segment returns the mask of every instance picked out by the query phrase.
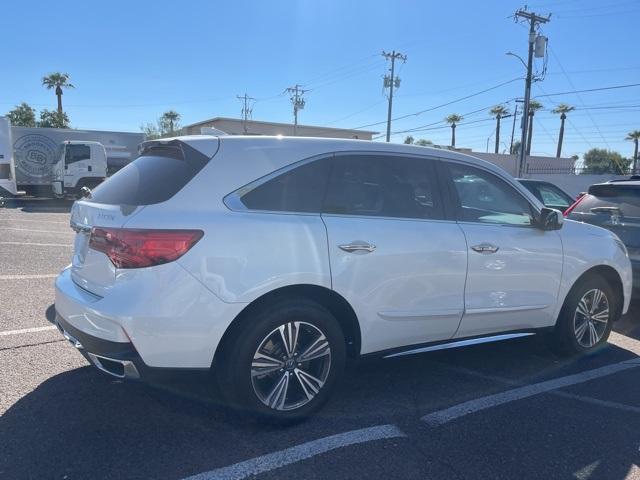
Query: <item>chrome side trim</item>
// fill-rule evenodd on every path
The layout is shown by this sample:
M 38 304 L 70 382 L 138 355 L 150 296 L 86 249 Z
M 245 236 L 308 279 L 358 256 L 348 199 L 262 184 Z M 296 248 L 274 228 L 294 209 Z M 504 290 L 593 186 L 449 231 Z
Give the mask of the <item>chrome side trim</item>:
M 462 347 L 506 340 L 535 335 L 533 332 L 523 332 L 521 333 L 505 334 L 487 337 L 476 338 L 461 340 L 430 346 L 422 347 L 401 352 L 388 355 L 383 358 L 391 358 L 415 354 Z
M 431 310 L 391 311 L 381 311 L 377 312 L 378 316 L 387 320 L 416 320 L 427 319 L 430 317 L 446 317 L 451 316 L 460 317 L 463 313 L 463 309 L 429 309 Z
M 523 306 L 503 307 L 493 307 L 485 308 L 465 309 L 465 315 L 482 314 L 525 311 L 545 309 L 550 306 L 545 304 L 543 305 L 527 305 Z

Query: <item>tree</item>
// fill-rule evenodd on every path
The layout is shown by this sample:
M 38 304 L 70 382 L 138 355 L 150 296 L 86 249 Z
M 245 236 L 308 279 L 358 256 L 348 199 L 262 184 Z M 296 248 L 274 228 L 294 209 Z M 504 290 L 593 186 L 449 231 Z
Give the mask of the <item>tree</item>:
M 530 155 L 532 143 L 533 127 L 533 123 L 535 112 L 543 108 L 543 105 L 539 102 L 535 100 L 531 100 L 529 103 L 529 108 L 528 133 L 528 137 L 526 151 L 526 155 Z
M 37 124 L 38 127 L 43 128 L 69 128 L 69 120 L 65 112 L 50 111 L 45 109 L 40 112 L 40 120 Z
M 636 173 L 637 169 L 638 153 L 638 146 L 640 138 L 640 130 L 635 130 L 628 133 L 624 140 L 630 140 L 634 142 L 634 149 L 633 162 L 632 173 Z
M 497 154 L 499 153 L 500 131 L 500 126 L 501 118 L 509 115 L 509 111 L 507 107 L 503 105 L 496 105 L 491 109 L 489 113 L 496 118 L 495 146 L 495 153 Z
M 167 133 L 171 136 L 175 135 L 175 130 L 178 128 L 181 115 L 175 111 L 171 110 L 163 113 L 160 119 L 161 130 L 163 133 Z
M 13 126 L 34 127 L 36 126 L 36 110 L 30 106 L 26 102 L 22 102 L 21 104 L 16 106 L 15 108 L 7 113 L 7 116 Z
M 625 175 L 632 160 L 624 158 L 618 153 L 610 150 L 594 148 L 586 152 L 583 157 L 585 168 L 582 173 L 589 174 L 600 174 L 613 173 L 621 175 Z
M 518 155 L 520 151 L 521 143 L 519 140 L 515 140 L 513 144 L 510 149 L 510 154 L 513 155 Z
M 69 81 L 70 76 L 66 73 L 54 72 L 42 78 L 42 85 L 46 87 L 49 90 L 55 88 L 55 93 L 57 97 L 57 110 L 58 114 L 63 115 L 62 101 L 63 89 L 66 88 L 76 88 Z
M 404 142 L 402 143 L 407 144 L 413 144 L 414 142 L 414 137 L 409 135 L 410 136 L 405 137 Z
M 556 158 L 560 158 L 562 148 L 564 133 L 565 122 L 566 118 L 566 114 L 574 110 L 576 108 L 574 107 L 563 103 L 559 103 L 551 112 L 555 114 L 560 114 L 561 123 L 560 127 Z
M 445 118 L 445 123 L 446 121 L 449 125 L 450 123 L 452 133 L 451 142 L 451 147 L 455 148 L 455 131 L 457 124 L 457 123 L 461 122 L 464 118 L 463 116 L 456 114 L 451 114 Z
M 146 123 L 140 126 L 140 130 L 145 134 L 147 140 L 151 140 L 160 138 L 161 134 L 159 128 L 151 122 Z
M 426 139 L 420 139 L 416 141 L 415 141 L 414 145 L 423 146 L 432 146 L 433 144 L 434 143 L 430 140 Z

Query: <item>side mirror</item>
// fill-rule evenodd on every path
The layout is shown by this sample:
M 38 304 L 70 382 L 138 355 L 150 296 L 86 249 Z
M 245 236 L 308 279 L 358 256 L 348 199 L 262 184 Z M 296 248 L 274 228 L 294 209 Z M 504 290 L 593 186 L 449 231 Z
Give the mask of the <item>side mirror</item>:
M 80 190 L 80 197 L 83 198 L 92 198 L 92 194 L 91 189 L 85 186 L 83 186 Z
M 546 231 L 557 230 L 561 229 L 564 221 L 564 218 L 561 212 L 558 210 L 546 207 L 543 207 L 540 213 L 540 216 L 538 222 L 538 227 L 542 230 Z

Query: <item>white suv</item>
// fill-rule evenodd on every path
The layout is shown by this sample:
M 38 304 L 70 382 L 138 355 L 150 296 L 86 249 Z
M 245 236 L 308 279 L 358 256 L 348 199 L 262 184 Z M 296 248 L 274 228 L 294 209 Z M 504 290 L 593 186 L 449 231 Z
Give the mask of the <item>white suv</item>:
M 95 189 L 91 197 L 74 203 L 70 224 L 77 232 L 72 263 L 56 280 L 57 322 L 62 333 L 98 368 L 116 377 L 148 379 L 166 372 L 213 371 L 228 401 L 244 410 L 282 420 L 300 419 L 322 406 L 343 369 L 346 359 L 371 354 L 395 356 L 543 333 L 566 352 L 581 353 L 605 343 L 613 323 L 628 307 L 633 281 L 626 249 L 616 236 L 605 229 L 570 221 L 563 222 L 559 212 L 544 208 L 530 192 L 495 166 L 470 156 L 437 149 L 351 140 L 297 138 L 192 136 L 144 143 L 139 158 Z

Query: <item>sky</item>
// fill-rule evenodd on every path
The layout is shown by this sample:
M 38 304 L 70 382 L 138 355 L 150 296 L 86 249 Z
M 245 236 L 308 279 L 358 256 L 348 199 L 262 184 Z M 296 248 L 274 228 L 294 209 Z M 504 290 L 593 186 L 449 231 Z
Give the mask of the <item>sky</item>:
M 180 113 L 183 125 L 219 116 L 240 118 L 241 104 L 236 95 L 254 96 L 253 120 L 292 122 L 292 106 L 285 89 L 299 83 L 305 90 L 306 107 L 299 114 L 300 124 L 374 130 L 386 132 L 387 100 L 381 83 L 389 65 L 380 53 L 397 50 L 408 58 L 396 68 L 402 82 L 394 97 L 393 117 L 407 116 L 392 123 L 392 141 L 401 143 L 408 134 L 444 145 L 450 144 L 450 129 L 442 120 L 452 112 L 465 116 L 456 131 L 457 146 L 492 152 L 496 124 L 487 111 L 496 104 L 505 104 L 513 111 L 516 97 L 523 97 L 525 68 L 516 57 L 504 55 L 508 50 L 526 59 L 528 29 L 511 17 L 524 4 L 513 0 L 459 1 L 237 0 L 231 2 L 211 1 L 25 1 L 3 4 L 3 63 L 6 68 L 0 78 L 0 114 L 24 101 L 38 109 L 56 109 L 55 94 L 41 86 L 41 76 L 54 71 L 67 72 L 76 88 L 65 92 L 62 101 L 73 128 L 103 130 L 139 131 L 142 124 L 153 121 L 170 108 Z M 574 91 L 640 83 L 637 31 L 639 0 L 536 0 L 528 10 L 553 16 L 539 31 L 549 38 L 546 75 L 532 87 L 532 95 L 545 106 L 535 117 L 532 154 L 555 156 L 560 120 L 551 110 L 561 101 L 576 107 L 567 119 L 563 156 L 580 155 L 591 148 L 611 148 L 630 158 L 634 145 L 623 139 L 629 131 L 640 129 L 640 86 L 579 93 Z M 512 119 L 504 119 L 500 151 L 507 149 L 511 139 Z M 536 71 L 542 73 L 544 61 L 536 60 Z

